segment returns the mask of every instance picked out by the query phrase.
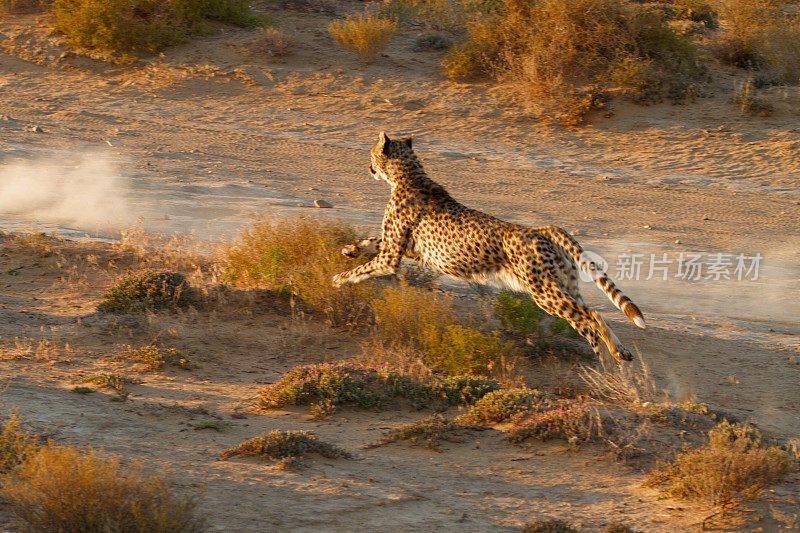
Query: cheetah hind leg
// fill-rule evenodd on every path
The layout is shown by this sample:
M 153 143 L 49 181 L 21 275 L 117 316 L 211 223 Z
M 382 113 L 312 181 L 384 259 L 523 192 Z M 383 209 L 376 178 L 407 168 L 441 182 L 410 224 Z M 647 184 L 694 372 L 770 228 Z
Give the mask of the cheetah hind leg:
M 545 294 L 535 290 L 528 289 L 534 302 L 547 313 L 564 319 L 582 336 L 588 341 L 594 352 L 598 357 L 602 357 L 602 349 L 601 340 L 605 345 L 612 357 L 620 361 L 632 361 L 632 354 L 620 344 L 618 339 L 598 314 L 578 301 L 554 283 L 548 286 L 550 297 Z

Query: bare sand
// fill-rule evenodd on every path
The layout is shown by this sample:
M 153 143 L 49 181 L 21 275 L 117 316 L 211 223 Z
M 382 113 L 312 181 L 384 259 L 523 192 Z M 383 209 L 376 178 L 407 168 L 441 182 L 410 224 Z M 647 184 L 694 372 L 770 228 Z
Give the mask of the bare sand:
M 628 280 L 618 283 L 646 313 L 648 330 L 635 330 L 587 284 L 590 303 L 601 307 L 624 342 L 637 348 L 650 364 L 657 384 L 675 399 L 691 397 L 746 419 L 779 438 L 800 437 L 800 325 L 800 267 L 800 104 L 797 88 L 772 88 L 773 117 L 743 117 L 727 100 L 741 73 L 719 69 L 709 97 L 685 104 L 640 107 L 617 102 L 614 116 L 575 130 L 533 120 L 496 88 L 447 82 L 436 72 L 437 54 L 411 52 L 412 33 L 400 34 L 384 57 L 366 66 L 332 45 L 322 14 L 282 15 L 280 25 L 298 37 L 293 54 L 281 59 L 252 54 L 253 31 L 226 28 L 133 66 L 118 66 L 82 56 L 64 56 L 57 37 L 28 25 L 36 16 L 0 19 L 0 230 L 45 232 L 104 241 L 136 222 L 150 232 L 191 233 L 204 240 L 228 239 L 257 212 L 343 217 L 375 234 L 389 190 L 367 175 L 367 152 L 379 132 L 415 135 L 415 147 L 430 175 L 464 203 L 517 223 L 563 225 L 587 247 L 614 262 L 622 254 L 743 254 L 763 256 L 759 279 L 688 282 L 675 278 Z M 425 415 L 417 412 L 340 412 L 331 421 L 311 421 L 306 411 L 257 414 L 251 406 L 258 389 L 298 363 L 349 358 L 360 352 L 361 339 L 312 321 L 294 321 L 270 302 L 255 302 L 251 311 L 234 306 L 228 313 L 151 316 L 127 320 L 110 317 L 78 318 L 92 313 L 106 282 L 142 259 L 107 245 L 87 243 L 53 256 L 9 243 L 0 256 L 0 371 L 8 383 L 0 401 L 61 441 L 90 445 L 162 465 L 187 488 L 201 488 L 211 528 L 218 531 L 307 530 L 510 530 L 535 517 L 566 518 L 591 532 L 619 519 L 642 531 L 689 531 L 714 511 L 699 505 L 658 499 L 656 491 L 642 488 L 643 474 L 609 459 L 601 450 L 574 452 L 562 445 L 538 444 L 525 449 L 508 446 L 497 431 L 479 432 L 436 453 L 399 444 L 360 452 L 358 461 L 320 460 L 298 473 L 252 461 L 216 461 L 221 450 L 270 428 L 312 429 L 325 438 L 355 451 L 388 428 Z M 143 343 L 162 338 L 191 352 L 201 368 L 146 375 L 126 402 L 110 402 L 108 393 L 80 396 L 70 391 L 80 375 L 108 369 L 136 370 L 103 356 L 125 344 Z M 719 524 L 717 530 L 798 530 L 797 473 L 750 509 Z M 194 431 L 190 423 L 224 419 L 223 432 Z M 334 209 L 313 209 L 315 199 L 329 200 Z

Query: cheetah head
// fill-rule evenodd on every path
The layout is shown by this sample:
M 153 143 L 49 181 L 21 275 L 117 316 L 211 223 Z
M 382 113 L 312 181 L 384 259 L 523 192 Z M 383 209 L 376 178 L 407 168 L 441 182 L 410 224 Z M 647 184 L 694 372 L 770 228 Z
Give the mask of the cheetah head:
M 396 176 L 401 175 L 406 166 L 410 164 L 415 165 L 420 165 L 412 149 L 412 138 L 410 137 L 399 140 L 390 140 L 384 132 L 380 132 L 378 141 L 371 150 L 370 155 L 371 162 L 369 170 L 373 178 L 377 180 L 383 179 L 392 186 L 396 186 Z

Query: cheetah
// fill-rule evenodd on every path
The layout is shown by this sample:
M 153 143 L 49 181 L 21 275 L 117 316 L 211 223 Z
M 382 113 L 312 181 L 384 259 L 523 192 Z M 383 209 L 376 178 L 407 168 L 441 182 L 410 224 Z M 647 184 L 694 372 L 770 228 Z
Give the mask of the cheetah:
M 578 286 L 578 268 L 591 275 L 595 283 L 624 314 L 640 328 L 645 328 L 645 321 L 639 308 L 619 290 L 594 262 L 582 260 L 583 249 L 566 231 L 555 226 L 530 227 L 506 222 L 465 206 L 453 199 L 443 187 L 429 178 L 412 148 L 412 139 L 391 140 L 382 132 L 370 152 L 370 174 L 377 180 L 384 179 L 391 187 L 391 196 L 384 215 L 380 239 L 368 239 L 342 249 L 345 255 L 355 255 L 372 250 L 378 254 L 365 264 L 333 276 L 333 285 L 338 287 L 346 283 L 357 283 L 372 277 L 396 273 L 403 257 L 411 259 L 453 277 L 483 283 L 498 281 L 514 290 L 528 293 L 536 304 L 547 313 L 564 319 L 587 340 L 596 354 L 601 357 L 601 340 L 613 357 L 620 361 L 629 361 L 633 359 L 598 313 L 585 305 Z

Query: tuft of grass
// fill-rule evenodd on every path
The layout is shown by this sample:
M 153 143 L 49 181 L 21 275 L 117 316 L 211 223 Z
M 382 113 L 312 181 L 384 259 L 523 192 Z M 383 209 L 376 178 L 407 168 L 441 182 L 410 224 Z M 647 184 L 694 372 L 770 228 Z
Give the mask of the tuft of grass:
M 517 424 L 509 431 L 507 438 L 512 442 L 518 443 L 532 437 L 544 441 L 552 439 L 563 439 L 572 442 L 587 440 L 592 436 L 593 418 L 590 410 L 585 406 L 578 404 L 567 404 L 535 414 Z
M 774 110 L 773 106 L 767 102 L 761 97 L 757 95 L 754 88 L 752 79 L 749 80 L 743 84 L 738 85 L 730 101 L 743 113 L 751 115 L 766 116 L 771 115 Z
M 257 437 L 253 438 L 223 452 L 220 458 L 225 459 L 235 456 L 253 456 L 272 459 L 296 458 L 311 453 L 315 453 L 327 458 L 352 458 L 350 453 L 336 446 L 320 440 L 311 432 L 303 431 L 294 431 L 274 430 Z
M 385 50 L 391 38 L 397 31 L 397 23 L 393 20 L 370 14 L 354 14 L 341 21 L 334 20 L 329 24 L 328 29 L 335 42 L 342 47 L 356 54 L 366 61 L 371 61 Z
M 242 26 L 254 26 L 260 24 L 260 20 L 252 14 L 247 0 L 168 0 L 164 1 L 142 0 L 53 0 L 52 9 L 55 28 L 66 36 L 72 45 L 112 52 L 130 53 L 136 51 L 157 52 L 168 46 L 188 40 L 191 36 L 208 32 L 207 20 L 216 20 Z
M 556 400 L 551 396 L 538 390 L 525 388 L 512 388 L 510 389 L 502 389 L 490 392 L 485 395 L 474 404 L 467 413 L 457 418 L 456 421 L 461 423 L 482 424 L 496 424 L 514 420 L 528 413 L 545 411 L 556 407 Z
M 96 390 L 89 387 L 77 386 L 72 389 L 75 393 L 82 394 L 87 394 L 94 393 L 95 391 Z
M 466 428 L 467 426 L 451 421 L 439 414 L 435 414 L 421 420 L 407 424 L 386 433 L 381 440 L 376 443 L 364 446 L 368 449 L 404 440 L 410 441 L 414 445 L 424 444 L 428 449 L 437 450 L 441 441 L 460 442 L 462 441 L 454 436 L 455 432 Z
M 569 525 L 567 522 L 557 519 L 549 519 L 547 520 L 537 520 L 523 526 L 522 533 L 578 533 L 578 530 Z
M 422 51 L 439 51 L 449 49 L 452 45 L 450 40 L 440 34 L 429 34 L 418 37 L 414 40 L 413 51 L 421 52 Z
M 156 270 L 147 270 L 142 272 L 128 274 L 122 277 L 106 289 L 102 300 L 97 309 L 102 312 L 132 312 L 150 309 L 159 309 L 180 306 L 188 304 L 190 287 L 186 281 L 184 275 L 176 272 Z
M 105 456 L 93 450 L 84 451 L 74 447 L 47 445 L 27 459 L 4 480 L 2 495 L 9 501 L 12 512 L 24 523 L 26 531 L 43 532 L 55 531 L 70 532 L 111 531 L 194 532 L 203 530 L 203 519 L 196 517 L 196 503 L 193 497 L 175 496 L 170 485 L 163 477 L 145 474 L 140 464 L 125 465 L 118 458 Z
M 313 310 L 324 314 L 333 325 L 357 325 L 369 315 L 369 299 L 372 295 L 371 283 L 348 284 L 337 289 L 332 286 L 331 280 L 334 274 L 350 269 L 359 264 L 358 260 L 349 259 L 340 253 L 342 247 L 357 240 L 355 230 L 343 221 L 331 221 L 309 217 L 298 217 L 293 219 L 283 220 L 265 218 L 258 220 L 241 234 L 235 242 L 224 251 L 221 263 L 224 280 L 241 288 L 274 290 L 284 295 L 298 297 Z
M 124 390 L 125 385 L 130 384 L 138 384 L 142 382 L 141 380 L 118 374 L 98 374 L 83 378 L 83 383 L 91 383 L 103 388 L 108 388 L 120 391 Z
M 350 404 L 369 409 L 379 409 L 387 407 L 392 400 L 403 399 L 418 409 L 436 404 L 452 405 L 473 403 L 483 395 L 500 387 L 495 381 L 471 376 L 462 376 L 426 381 L 417 380 L 385 367 L 373 367 L 343 362 L 300 366 L 283 375 L 278 381 L 264 389 L 260 395 L 259 405 L 266 410 L 291 405 L 312 405 L 316 415 L 323 416 L 332 413 L 339 405 Z
M 6 473 L 21 464 L 28 458 L 36 453 L 40 447 L 39 440 L 37 436 L 22 429 L 22 422 L 17 412 L 10 412 L 9 418 L 3 424 L 0 433 L 0 473 Z
M 125 351 L 122 356 L 125 359 L 143 363 L 146 371 L 156 371 L 161 370 L 165 367 L 170 366 L 188 370 L 192 368 L 192 363 L 184 353 L 174 348 L 167 348 L 151 344 L 138 348 L 128 347 Z
M 670 464 L 652 473 L 646 485 L 660 488 L 665 494 L 675 498 L 704 500 L 716 505 L 726 508 L 739 499 L 756 497 L 768 486 L 779 481 L 789 469 L 789 457 L 785 451 L 776 446 L 764 445 L 760 432 L 753 426 L 734 424 L 724 421 L 710 431 L 708 445 L 699 449 L 682 453 Z

